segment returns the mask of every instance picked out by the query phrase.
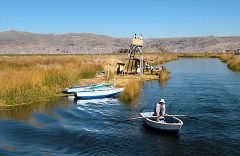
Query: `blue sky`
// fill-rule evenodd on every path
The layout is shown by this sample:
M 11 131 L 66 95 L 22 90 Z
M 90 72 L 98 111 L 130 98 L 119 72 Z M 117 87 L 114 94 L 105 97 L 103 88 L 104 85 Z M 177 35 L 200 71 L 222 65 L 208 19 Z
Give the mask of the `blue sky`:
M 0 31 L 15 30 L 43 33 L 55 33 L 59 34 L 71 32 L 82 32 L 102 34 L 118 37 L 130 37 L 135 33 L 142 33 L 146 37 L 157 37 L 161 38 L 168 37 L 199 36 L 207 36 L 211 35 L 220 36 L 236 36 L 240 35 L 240 0 L 0 0 Z

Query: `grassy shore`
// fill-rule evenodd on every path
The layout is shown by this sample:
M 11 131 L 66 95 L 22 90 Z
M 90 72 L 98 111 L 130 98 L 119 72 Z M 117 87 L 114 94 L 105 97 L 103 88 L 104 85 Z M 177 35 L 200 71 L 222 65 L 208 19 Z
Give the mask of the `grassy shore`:
M 192 58 L 202 57 L 203 58 L 218 58 L 228 65 L 229 68 L 234 71 L 240 71 L 240 56 L 235 55 L 230 53 L 198 53 L 190 54 L 192 53 L 188 53 L 184 54 L 180 54 L 177 56 L 187 58 L 187 57 Z
M 176 60 L 180 57 L 176 54 L 160 53 L 158 54 L 144 54 L 144 59 L 148 62 L 152 63 L 152 65 L 158 65 L 168 62 Z
M 120 60 L 124 62 L 126 55 L 35 55 L 15 55 L 13 56 L 0 56 L 0 108 L 11 106 L 28 104 L 31 103 L 36 103 L 40 98 L 54 96 L 62 90 L 62 88 L 78 85 L 107 82 L 106 78 L 102 77 L 96 77 L 96 72 L 104 70 L 103 67 L 107 64 L 109 60 Z M 178 59 L 180 57 L 210 57 L 219 58 L 228 64 L 228 67 L 236 71 L 240 71 L 240 57 L 229 54 L 144 54 L 145 60 L 155 65 Z M 125 90 L 120 97 L 121 101 L 129 102 L 133 101 L 140 93 L 142 82 L 148 80 L 158 79 L 157 75 L 150 75 L 146 74 L 143 76 L 138 76 L 128 75 L 122 76 L 114 74 L 110 74 L 111 76 L 110 82 L 114 78 L 116 81 L 116 85 L 120 87 L 125 87 Z M 160 80 L 166 80 L 170 78 L 168 70 L 165 70 L 160 73 Z
M 16 55 L 12 56 L 0 56 L 0 109 L 7 107 L 23 105 L 34 103 L 45 97 L 57 96 L 56 94 L 60 93 L 63 88 L 78 85 L 94 83 L 102 83 L 107 81 L 107 79 L 103 77 L 96 77 L 97 72 L 104 70 L 103 68 L 109 60 L 116 59 L 124 61 L 126 56 L 124 55 L 56 55 L 36 55 L 38 56 L 30 55 Z M 133 94 L 129 92 L 131 85 L 126 85 L 128 84 L 128 80 L 133 78 L 130 76 L 117 76 L 111 75 L 111 78 L 116 77 L 117 85 L 120 86 L 125 87 L 126 89 L 122 96 L 123 98 L 125 93 L 132 97 L 122 101 L 129 101 L 137 96 L 140 91 L 140 87 L 136 87 Z M 145 79 L 156 79 L 156 76 L 149 76 Z
M 217 58 L 221 55 L 223 54 L 213 53 L 180 53 L 176 55 L 179 57 L 188 58 Z
M 101 62 L 90 56 L 86 56 L 82 57 L 78 56 L 1 56 L 0 59 L 0 106 L 17 105 L 21 105 L 27 103 L 32 103 L 37 101 L 41 97 L 52 96 L 61 91 L 62 88 L 71 86 L 77 84 L 81 78 L 93 78 L 101 67 L 100 66 Z
M 220 55 L 219 58 L 228 65 L 229 68 L 235 71 L 240 71 L 240 56 L 238 56 L 231 54 L 222 54 L 224 55 Z

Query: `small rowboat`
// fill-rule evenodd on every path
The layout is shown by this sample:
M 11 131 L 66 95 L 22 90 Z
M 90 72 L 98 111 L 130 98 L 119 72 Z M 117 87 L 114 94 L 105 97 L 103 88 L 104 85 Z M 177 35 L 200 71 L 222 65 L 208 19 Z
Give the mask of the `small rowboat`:
M 105 98 L 118 96 L 123 90 L 123 88 L 111 88 L 109 89 L 105 90 L 107 89 L 100 90 L 100 89 L 88 91 L 89 92 L 77 92 L 74 94 L 76 99 L 92 99 Z
M 114 85 L 112 84 L 97 84 L 99 85 L 95 84 L 90 84 L 92 85 L 84 86 L 76 86 L 68 88 L 63 89 L 63 90 L 62 92 L 66 94 L 74 94 L 76 92 L 83 92 L 87 91 L 87 92 L 92 90 L 95 89 L 100 89 L 104 88 L 111 87 Z
M 152 112 L 143 112 L 145 113 L 141 113 L 139 114 L 143 117 L 147 117 L 145 118 L 144 119 L 144 123 L 148 126 L 153 128 L 156 129 L 164 131 L 177 133 L 181 128 L 183 124 L 183 122 L 179 119 L 173 116 L 168 116 L 167 114 L 164 118 L 166 119 L 163 121 L 155 121 L 155 118 L 150 117 L 153 116 L 154 113 Z M 146 118 L 149 117 L 151 118 Z

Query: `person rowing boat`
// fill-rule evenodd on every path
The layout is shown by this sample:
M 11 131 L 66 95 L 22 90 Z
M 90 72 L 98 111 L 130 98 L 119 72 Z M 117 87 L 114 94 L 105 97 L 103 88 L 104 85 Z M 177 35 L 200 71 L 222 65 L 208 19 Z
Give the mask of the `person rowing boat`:
M 157 103 L 154 109 L 154 113 L 153 116 L 158 116 L 154 119 L 158 122 L 161 121 L 163 121 L 165 120 L 164 116 L 166 111 L 165 101 L 166 100 L 162 99 L 158 102 L 160 103 Z

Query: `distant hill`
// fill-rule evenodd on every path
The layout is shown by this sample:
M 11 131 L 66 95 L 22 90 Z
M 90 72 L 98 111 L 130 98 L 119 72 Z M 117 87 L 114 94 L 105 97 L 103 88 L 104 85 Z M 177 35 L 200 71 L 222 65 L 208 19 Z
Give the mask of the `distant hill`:
M 79 34 L 75 33 L 70 33 L 61 35 L 51 34 L 40 34 L 25 32 L 13 31 L 0 32 L 0 54 L 32 54 L 36 53 L 36 54 L 40 53 L 45 54 L 61 54 L 59 53 L 66 54 L 84 54 L 107 53 L 112 53 L 116 50 L 122 48 L 126 48 L 129 44 L 130 39 L 123 39 L 113 38 L 108 36 L 91 34 L 83 33 Z
M 131 39 L 125 38 L 115 38 L 103 35 L 84 33 L 53 34 L 41 34 L 18 31 L 11 30 L 13 31 L 0 32 L 0 54 L 86 54 L 109 53 L 118 52 L 122 49 L 128 48 L 131 43 Z M 240 48 L 240 37 L 218 37 L 211 36 L 207 37 L 195 37 L 173 38 L 160 38 L 144 39 L 144 52 L 222 52 L 228 49 L 235 49 Z
M 159 39 L 150 39 L 146 42 L 148 42 L 148 46 L 146 47 L 152 47 L 152 48 L 165 50 L 167 52 L 225 52 L 226 50 L 233 49 L 239 49 L 240 47 L 240 37 L 219 37 L 210 36 L 206 37 L 189 37 L 179 38 Z

